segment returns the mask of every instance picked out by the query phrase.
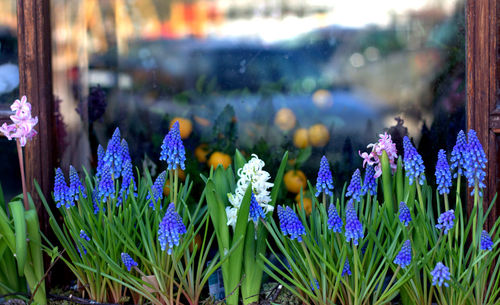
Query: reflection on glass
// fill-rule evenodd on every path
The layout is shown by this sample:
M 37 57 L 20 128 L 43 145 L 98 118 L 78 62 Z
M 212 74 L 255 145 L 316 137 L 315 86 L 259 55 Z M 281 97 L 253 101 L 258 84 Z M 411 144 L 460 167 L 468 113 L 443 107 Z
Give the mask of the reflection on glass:
M 465 57 L 464 4 L 462 0 L 386 1 L 269 1 L 203 0 L 191 1 L 119 0 L 109 1 L 87 0 L 78 1 L 52 0 L 54 15 L 53 19 L 55 93 L 60 99 L 67 135 L 63 143 L 67 147 L 62 163 L 84 164 L 94 159 L 97 143 L 105 144 L 116 125 L 130 142 L 134 161 L 157 160 L 161 142 L 172 121 L 179 119 L 187 148 L 191 153 L 187 170 L 194 178 L 212 162 L 226 158 L 224 154 L 233 155 L 235 147 L 247 154 L 256 153 L 273 167 L 284 151 L 289 149 L 292 160 L 290 168 L 299 168 L 313 181 L 321 155 L 327 155 L 342 184 L 362 162 L 356 152 L 377 139 L 377 134 L 389 130 L 400 144 L 405 133 L 413 137 L 431 170 L 439 148 L 452 148 L 458 130 L 465 127 Z
M 9 105 L 16 99 L 19 98 L 19 79 L 17 41 L 17 26 L 16 1 L 12 0 L 0 0 L 0 110 L 8 110 Z M 0 183 L 7 201 L 21 192 L 20 175 L 17 156 L 16 146 L 13 141 L 9 142 L 6 138 L 0 135 L 0 174 Z
M 0 104 L 10 104 L 14 99 L 18 98 L 19 74 L 18 66 L 17 39 L 16 28 L 17 30 L 16 1 L 10 0 L 0 0 Z

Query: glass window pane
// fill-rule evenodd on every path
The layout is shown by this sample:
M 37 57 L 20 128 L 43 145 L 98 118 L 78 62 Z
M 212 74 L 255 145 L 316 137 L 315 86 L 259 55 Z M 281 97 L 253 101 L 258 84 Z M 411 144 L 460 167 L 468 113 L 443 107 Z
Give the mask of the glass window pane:
M 131 145 L 132 156 L 137 164 L 146 157 L 158 161 L 161 142 L 173 120 L 180 120 L 189 156 L 188 172 L 197 178 L 199 172 L 207 170 L 207 159 L 220 159 L 218 152 L 233 155 L 235 147 L 247 154 L 256 153 L 274 168 L 285 150 L 289 151 L 293 161 L 289 168 L 300 168 L 313 182 L 321 155 L 327 154 L 339 183 L 348 180 L 354 169 L 363 166 L 357 152 L 366 150 L 366 145 L 377 140 L 379 132 L 389 131 L 395 139 L 402 154 L 402 135 L 413 137 L 430 171 L 439 148 L 452 149 L 458 130 L 465 128 L 465 24 L 463 0 L 386 1 L 242 1 L 220 0 L 168 1 L 144 0 L 140 1 L 52 0 L 53 15 L 53 54 L 55 94 L 63 101 L 60 106 L 67 129 L 63 162 L 89 165 L 99 143 L 104 145 L 117 125 Z
M 16 0 L 0 0 L 0 110 L 9 110 L 9 106 L 15 99 L 19 98 L 19 80 L 18 59 L 17 36 L 17 25 Z M 6 199 L 9 200 L 14 196 L 22 192 L 20 178 L 20 174 L 15 141 L 9 141 L 0 134 L 0 174 L 0 183 L 3 189 Z

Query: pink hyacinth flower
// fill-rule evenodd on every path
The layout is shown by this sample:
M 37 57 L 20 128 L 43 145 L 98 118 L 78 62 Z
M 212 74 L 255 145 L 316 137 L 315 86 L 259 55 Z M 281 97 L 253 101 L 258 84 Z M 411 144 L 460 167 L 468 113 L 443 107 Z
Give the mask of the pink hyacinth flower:
M 0 127 L 0 131 L 10 140 L 14 138 L 15 139 L 19 139 L 20 144 L 23 148 L 26 145 L 27 141 L 33 138 L 37 133 L 34 128 L 38 122 L 38 117 L 31 117 L 31 105 L 27 100 L 26 96 L 22 96 L 21 100 L 16 100 L 11 106 L 11 110 L 16 112 L 10 117 L 14 124 L 9 124 L 5 123 Z
M 375 172 L 374 176 L 375 178 L 379 177 L 382 173 L 380 162 L 380 156 L 382 156 L 383 151 L 386 151 L 389 161 L 391 169 L 393 173 L 397 170 L 397 166 L 396 162 L 397 156 L 397 151 L 395 143 L 393 143 L 390 135 L 386 133 L 378 135 L 380 138 L 378 142 L 367 145 L 367 148 L 371 148 L 372 150 L 370 153 L 364 152 L 363 153 L 359 152 L 358 153 L 363 160 L 363 168 L 367 164 L 374 167 Z

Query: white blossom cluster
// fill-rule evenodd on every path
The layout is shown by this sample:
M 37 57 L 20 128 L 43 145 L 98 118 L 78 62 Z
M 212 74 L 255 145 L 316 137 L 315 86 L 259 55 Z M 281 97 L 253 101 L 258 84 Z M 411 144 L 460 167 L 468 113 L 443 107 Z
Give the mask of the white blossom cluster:
M 256 156 L 258 155 L 252 154 L 252 158 L 241 168 L 237 172 L 239 179 L 236 187 L 235 194 L 228 194 L 228 199 L 232 206 L 226 207 L 227 221 L 227 225 L 235 227 L 237 218 L 238 211 L 241 205 L 242 200 L 250 182 L 252 185 L 252 191 L 258 203 L 262 208 L 266 214 L 273 211 L 274 207 L 268 204 L 271 200 L 270 193 L 270 189 L 274 184 L 267 181 L 271 178 L 269 173 L 263 170 L 265 163 Z

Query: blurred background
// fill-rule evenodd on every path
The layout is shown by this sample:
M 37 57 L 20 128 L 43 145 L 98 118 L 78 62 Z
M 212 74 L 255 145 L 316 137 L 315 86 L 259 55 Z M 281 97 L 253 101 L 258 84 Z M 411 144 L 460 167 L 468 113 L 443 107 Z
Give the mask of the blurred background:
M 464 0 L 383 0 L 379 1 L 285 0 L 185 0 L 52 0 L 52 46 L 59 163 L 63 168 L 95 165 L 97 144 L 105 145 L 116 126 L 128 141 L 135 165 L 160 171 L 166 166 L 158 161 L 161 143 L 172 122 L 179 119 L 188 159 L 186 172 L 197 181 L 200 172 L 207 172 L 210 165 L 229 164 L 236 148 L 248 156 L 255 152 L 266 162 L 268 171 L 274 174 L 283 152 L 290 151 L 289 175 L 285 182 L 291 198 L 307 176 L 314 184 L 320 157 L 325 154 L 331 162 L 337 191 L 363 163 L 357 152 L 366 150 L 366 145 L 377 141 L 379 132 L 390 131 L 402 154 L 402 137 L 407 134 L 413 139 L 424 159 L 430 179 L 434 177 L 433 169 L 439 148 L 451 150 L 459 130 L 465 128 L 465 13 Z M 15 0 L 0 0 L 0 67 L 17 68 Z M 18 95 L 16 87 L 4 85 L 0 71 L 0 103 L 10 103 Z M 2 159 L 16 148 L 1 138 Z

